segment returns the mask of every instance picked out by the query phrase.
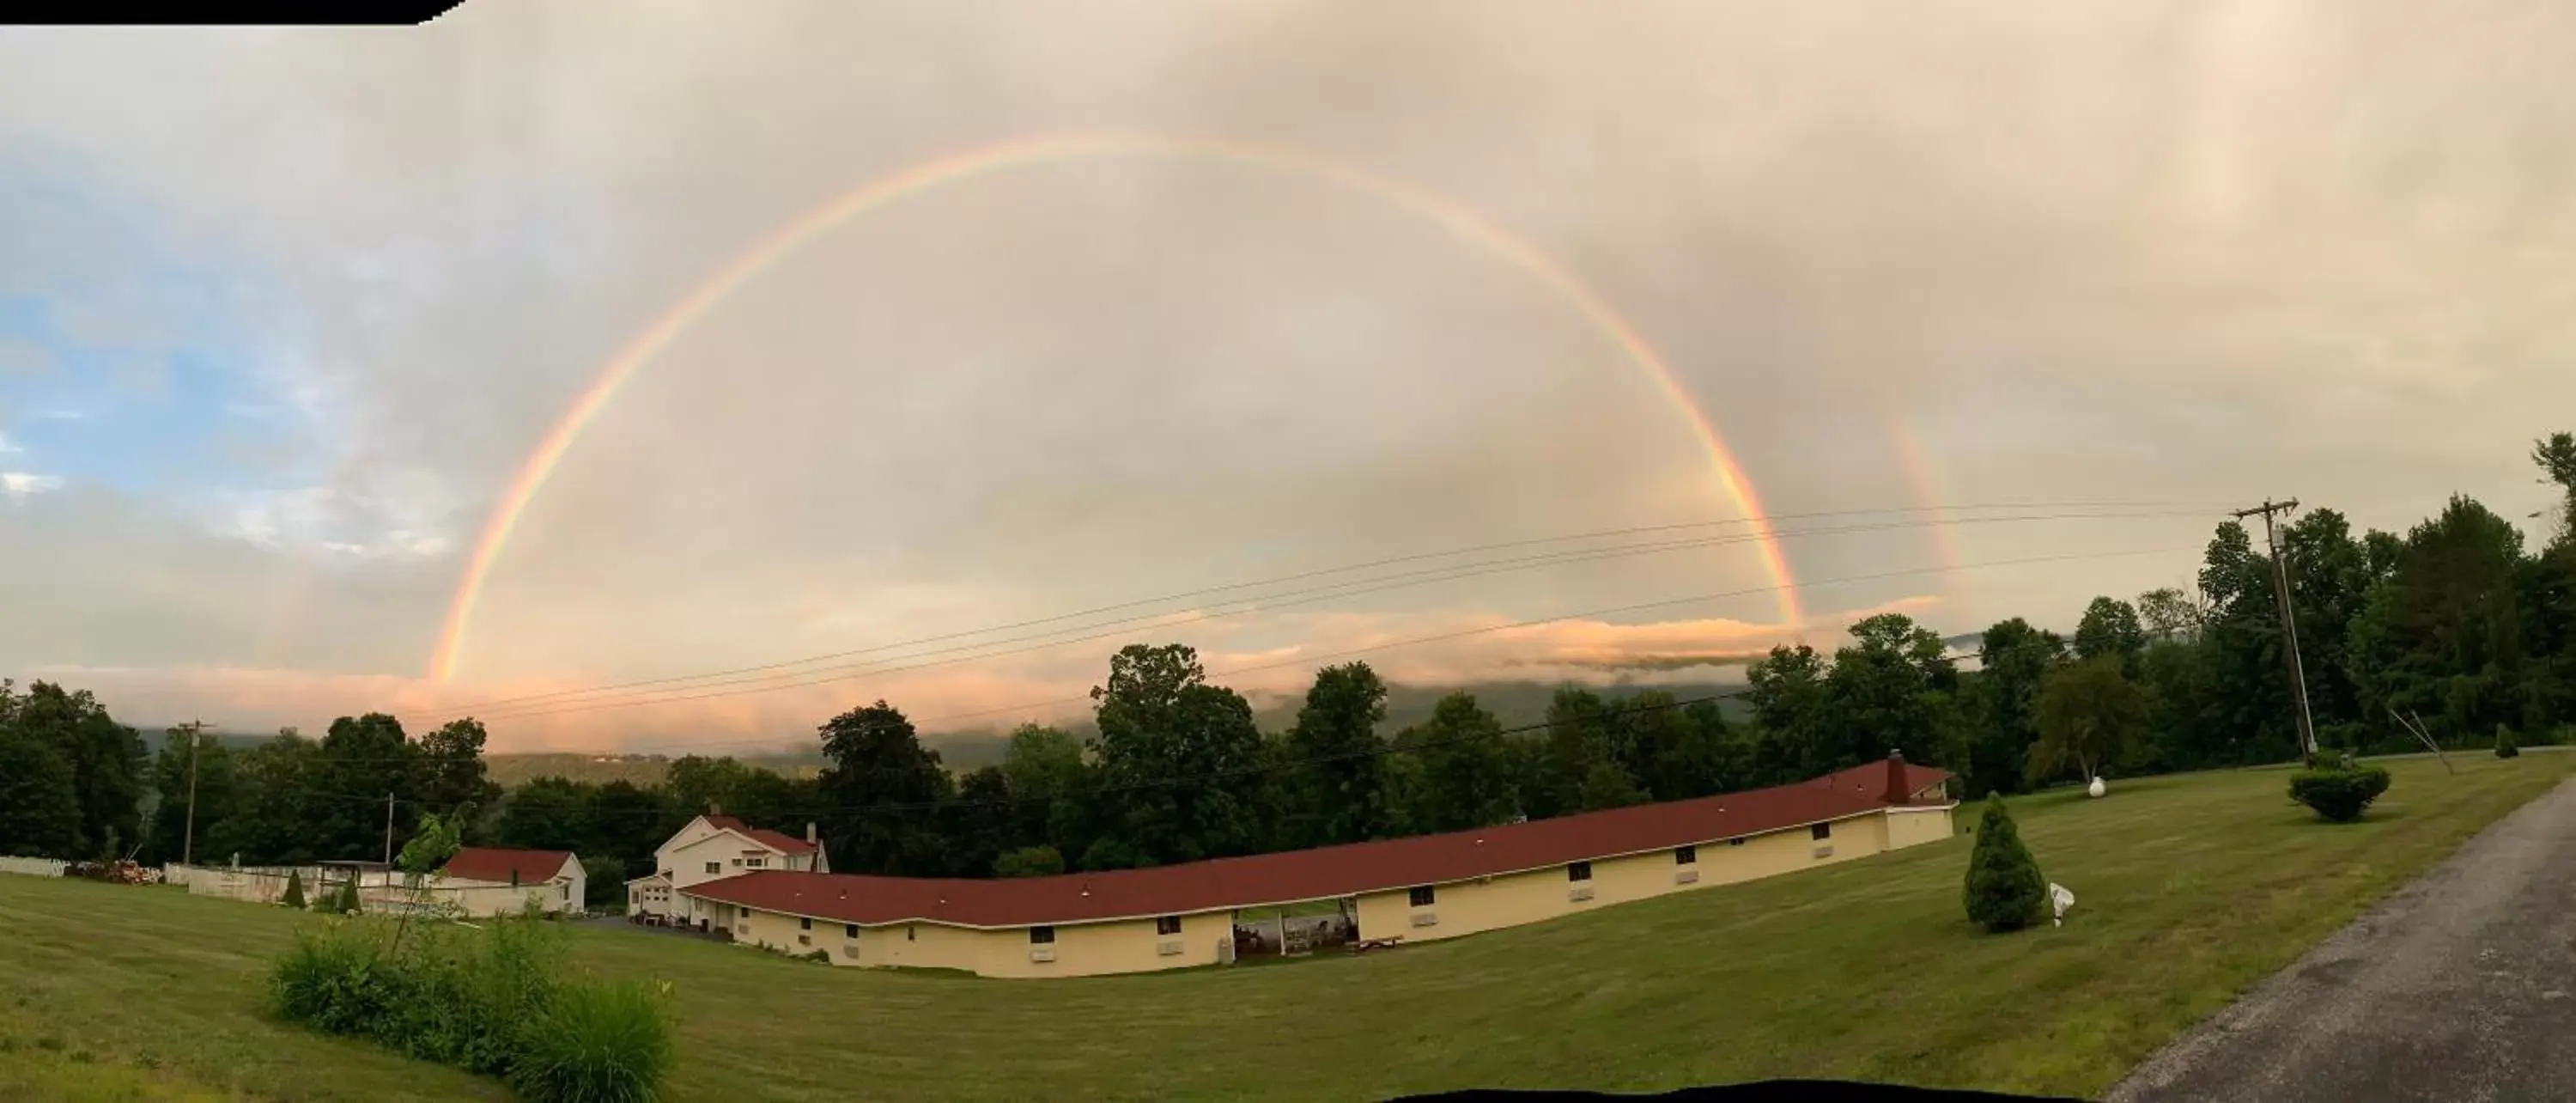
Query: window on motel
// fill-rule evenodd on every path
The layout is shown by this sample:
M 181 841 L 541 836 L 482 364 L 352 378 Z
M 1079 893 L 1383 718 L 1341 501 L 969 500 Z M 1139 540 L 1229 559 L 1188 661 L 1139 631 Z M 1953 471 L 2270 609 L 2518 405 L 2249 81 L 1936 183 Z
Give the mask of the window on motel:
M 1812 839 L 1823 840 L 1831 837 L 1831 823 L 1819 823 L 1812 826 L 1811 831 Z
M 1176 935 L 1181 933 L 1182 925 L 1180 916 L 1163 916 L 1156 919 L 1157 935 Z
M 1433 905 L 1435 901 L 1435 892 L 1432 886 L 1423 886 L 1411 889 L 1409 894 L 1410 906 L 1415 907 L 1428 907 Z
M 1685 865 L 1694 864 L 1696 860 L 1696 845 L 1686 845 L 1675 849 L 1675 859 L 1677 864 Z
M 1032 945 L 1052 944 L 1055 940 L 1055 932 L 1053 926 L 1034 926 L 1029 929 L 1029 939 Z
M 1588 861 L 1569 863 L 1568 870 L 1569 881 L 1578 882 L 1585 882 L 1591 880 L 1591 867 Z

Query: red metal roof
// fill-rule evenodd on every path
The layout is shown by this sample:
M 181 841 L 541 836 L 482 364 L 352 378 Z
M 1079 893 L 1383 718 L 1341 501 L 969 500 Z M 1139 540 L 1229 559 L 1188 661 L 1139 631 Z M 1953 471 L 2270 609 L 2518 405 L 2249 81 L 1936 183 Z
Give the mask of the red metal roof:
M 1880 761 L 1802 783 L 1713 797 L 1646 805 L 1473 830 L 1148 868 L 1013 879 L 927 879 L 762 870 L 690 886 L 683 894 L 760 909 L 869 925 L 921 920 L 971 926 L 1006 927 L 1186 913 L 1332 897 L 1462 880 L 1773 831 L 1863 814 L 1884 807 L 1892 779 L 1901 771 L 1908 796 L 1919 798 L 1952 776 L 1937 768 Z
M 730 816 L 710 815 L 705 817 L 710 825 L 734 831 L 781 852 L 792 854 L 811 854 L 818 848 L 814 844 L 774 830 L 749 828 L 740 819 Z
M 440 871 L 440 875 L 449 878 L 510 884 L 515 873 L 520 884 L 539 884 L 557 876 L 574 857 L 571 852 L 468 847 L 457 851 Z

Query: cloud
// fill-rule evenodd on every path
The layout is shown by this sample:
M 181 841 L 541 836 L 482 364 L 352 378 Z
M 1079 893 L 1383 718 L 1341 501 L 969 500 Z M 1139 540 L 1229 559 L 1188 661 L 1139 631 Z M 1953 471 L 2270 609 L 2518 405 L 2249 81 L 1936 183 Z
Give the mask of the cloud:
M 0 433 L 0 455 L 19 453 L 25 451 L 22 447 L 11 441 L 5 433 Z
M 31 496 L 58 490 L 64 485 L 61 477 L 20 472 L 0 472 L 0 492 L 15 500 L 22 501 Z
M 41 345 L 15 337 L 0 335 L 0 379 L 31 379 L 51 373 L 55 365 L 52 356 Z
M 1147 130 L 1288 146 L 1422 189 L 1526 240 L 1655 345 L 1779 513 L 2024 500 L 2230 501 L 2284 492 L 2398 529 L 2454 492 L 2527 494 L 2534 411 L 2576 409 L 2576 204 L 2550 151 L 2576 148 L 2570 14 L 2542 0 L 2474 0 L 2436 15 L 2393 0 L 2295 0 L 2207 9 L 2121 3 L 1771 6 L 1648 3 L 1628 19 L 1457 2 L 1229 7 L 1137 0 L 1011 12 L 925 1 L 708 12 L 682 4 L 480 5 L 396 39 L 320 30 L 16 36 L 0 44 L 2 311 L 50 344 L 0 344 L 8 431 L 66 483 L 24 495 L 0 564 L 0 662 L 407 678 L 423 668 L 491 508 L 605 365 L 745 249 L 853 187 L 959 151 L 1073 130 Z M 962 177 L 815 235 L 676 334 L 566 453 L 500 558 L 464 643 L 465 689 L 583 684 L 742 666 L 1449 548 L 1733 516 L 1685 413 L 1567 296 L 1442 225 L 1315 179 L 1223 161 L 1106 158 Z M 1921 613 L 1947 634 L 2017 614 L 2067 628 L 2086 599 L 2187 578 L 2206 515 L 1790 536 L 1789 560 L 1824 608 L 1877 608 L 1938 591 Z M 1760 555 L 1734 546 L 1445 580 L 1277 610 L 1209 643 L 1233 656 L 1306 655 L 1366 631 L 1746 591 L 1692 614 L 1759 625 L 1776 614 Z M 1725 663 L 1761 638 L 1707 626 L 1426 652 L 1424 676 Z M 97 490 L 99 472 L 172 436 L 72 356 L 206 357 L 128 389 L 168 392 L 170 416 L 226 426 L 170 483 Z M 1088 683 L 1099 655 L 922 687 L 960 712 Z M 636 730 L 796 732 L 842 698 L 710 704 Z M 2169 547 L 2175 555 L 1887 579 L 1896 569 Z M 563 721 L 560 737 L 610 739 L 628 728 Z M 91 413 L 75 435 L 26 411 Z

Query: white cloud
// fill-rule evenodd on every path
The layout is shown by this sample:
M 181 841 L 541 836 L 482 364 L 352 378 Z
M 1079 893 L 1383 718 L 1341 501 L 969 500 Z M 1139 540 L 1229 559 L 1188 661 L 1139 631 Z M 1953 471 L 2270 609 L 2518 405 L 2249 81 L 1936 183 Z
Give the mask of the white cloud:
M 10 440 L 5 432 L 0 432 L 0 454 L 11 454 L 23 452 L 23 448 Z
M 432 511 L 413 500 L 377 498 L 353 494 L 332 486 L 311 485 L 293 488 L 234 492 L 224 496 L 229 507 L 211 522 L 216 534 L 271 550 L 320 553 L 364 559 L 429 559 L 444 555 L 453 544 L 449 536 L 421 527 L 424 516 Z
M 64 484 L 62 477 L 19 472 L 0 472 L 0 492 L 15 500 L 22 501 L 31 496 L 60 489 Z

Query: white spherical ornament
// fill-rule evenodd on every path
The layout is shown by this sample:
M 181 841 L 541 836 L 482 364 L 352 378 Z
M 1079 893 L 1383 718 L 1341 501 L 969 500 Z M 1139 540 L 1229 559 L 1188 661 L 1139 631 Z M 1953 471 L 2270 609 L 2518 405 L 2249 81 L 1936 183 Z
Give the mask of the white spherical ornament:
M 2098 798 L 2104 796 L 2106 791 L 2106 785 L 2100 777 L 2094 776 L 2087 787 L 2088 796 Z

